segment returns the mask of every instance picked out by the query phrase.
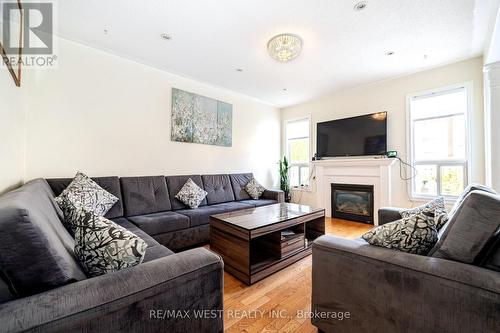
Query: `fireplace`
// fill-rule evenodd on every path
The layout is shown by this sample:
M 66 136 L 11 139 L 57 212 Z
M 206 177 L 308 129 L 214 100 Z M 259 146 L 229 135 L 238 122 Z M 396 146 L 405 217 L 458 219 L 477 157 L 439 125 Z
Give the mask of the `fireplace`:
M 373 185 L 340 184 L 336 183 L 331 183 L 331 205 L 332 217 L 372 224 L 374 223 L 374 189 Z

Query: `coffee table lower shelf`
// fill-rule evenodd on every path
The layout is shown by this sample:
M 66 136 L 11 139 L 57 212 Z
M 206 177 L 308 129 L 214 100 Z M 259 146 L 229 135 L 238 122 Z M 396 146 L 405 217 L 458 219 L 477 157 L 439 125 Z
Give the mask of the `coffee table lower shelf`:
M 298 261 L 312 253 L 312 244 L 313 240 L 324 234 L 324 211 L 320 210 L 296 219 L 287 220 L 282 223 L 266 225 L 266 233 L 256 229 L 248 230 L 238 228 L 217 216 L 212 216 L 210 223 L 210 249 L 222 256 L 224 263 L 224 269 L 229 273 L 245 283 L 250 285 Z M 276 251 L 272 243 L 268 246 L 269 240 L 262 242 L 261 238 L 271 234 L 281 234 L 281 230 L 294 227 L 303 232 L 302 241 L 304 245 L 289 253 Z M 253 232 L 259 236 L 253 236 Z
M 278 271 L 304 258 L 312 253 L 312 248 L 310 245 L 302 250 L 298 251 L 283 258 L 278 259 L 273 258 L 250 266 L 251 274 L 246 274 L 235 268 L 228 263 L 227 257 L 223 255 L 221 250 L 211 245 L 211 249 L 221 255 L 224 260 L 224 269 L 229 273 L 245 283 L 249 285 L 253 284 Z

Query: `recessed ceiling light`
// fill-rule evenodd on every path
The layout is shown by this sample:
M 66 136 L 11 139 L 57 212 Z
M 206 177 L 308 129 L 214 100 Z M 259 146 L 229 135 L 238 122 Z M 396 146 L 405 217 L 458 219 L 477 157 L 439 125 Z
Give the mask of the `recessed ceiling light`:
M 290 61 L 299 56 L 300 52 L 301 52 L 303 43 L 301 38 L 297 35 L 285 33 L 287 34 L 283 34 L 277 35 L 270 39 L 267 45 L 268 51 L 271 57 L 276 60 L 282 62 L 286 62 Z
M 170 35 L 166 33 L 162 33 L 161 35 L 160 33 L 160 37 L 165 40 L 170 40 L 171 38 L 171 36 Z
M 368 2 L 366 1 L 361 1 L 357 3 L 356 3 L 354 7 L 355 12 L 356 11 L 360 11 L 366 8 L 368 4 Z
M 386 56 L 390 56 L 394 55 L 394 52 L 393 51 L 389 51 L 385 53 Z
M 243 69 L 239 68 L 234 69 L 238 72 L 243 72 Z

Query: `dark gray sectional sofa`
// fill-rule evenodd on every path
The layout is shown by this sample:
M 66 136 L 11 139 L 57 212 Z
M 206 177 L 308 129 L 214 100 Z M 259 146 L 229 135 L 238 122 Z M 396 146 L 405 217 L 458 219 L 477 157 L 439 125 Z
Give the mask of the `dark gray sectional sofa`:
M 123 177 L 101 177 L 93 178 L 99 185 L 120 199 L 105 216 L 138 235 L 149 244 L 143 263 L 135 267 L 93 278 L 86 278 L 73 256 L 74 241 L 62 224 L 63 216 L 54 199 L 70 183 L 72 179 L 36 179 L 0 197 L 0 332 L 218 332 L 223 332 L 223 316 L 200 319 L 196 317 L 195 310 L 221 311 L 223 307 L 223 263 L 219 256 L 202 247 L 177 253 L 173 252 L 207 242 L 209 235 L 209 215 L 281 202 L 285 199 L 282 191 L 266 191 L 260 200 L 252 200 L 242 188 L 254 175 L 247 174 L 213 175 Z M 209 193 L 198 209 L 189 209 L 174 197 L 189 177 Z M 169 317 L 164 310 L 189 311 L 189 317 Z
M 154 238 L 159 243 L 175 251 L 191 247 L 198 244 L 208 242 L 209 236 L 209 216 L 220 213 L 273 204 L 284 201 L 284 195 L 282 191 L 276 190 L 266 190 L 259 200 L 252 200 L 243 188 L 253 177 L 252 173 L 237 174 L 168 176 L 114 177 L 98 177 L 92 179 L 102 187 L 120 199 L 116 205 L 107 213 L 105 217 L 119 223 L 130 223 Z M 208 193 L 198 209 L 191 209 L 174 197 L 189 178 Z M 70 184 L 71 178 L 47 179 L 56 197 Z

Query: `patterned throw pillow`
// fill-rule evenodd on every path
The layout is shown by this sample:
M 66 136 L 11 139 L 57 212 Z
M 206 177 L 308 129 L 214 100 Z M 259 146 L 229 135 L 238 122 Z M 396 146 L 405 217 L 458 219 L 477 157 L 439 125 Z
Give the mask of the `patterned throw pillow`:
M 175 198 L 179 200 L 192 209 L 198 208 L 201 203 L 207 195 L 208 193 L 201 188 L 190 178 L 189 178 L 178 193 L 176 194 Z
M 76 227 L 78 223 L 79 216 L 78 215 L 82 211 L 77 209 L 82 207 L 76 196 L 72 193 L 68 192 L 65 196 L 61 197 L 58 202 L 59 206 L 60 206 L 64 216 L 64 225 L 73 237 L 75 237 Z
M 375 228 L 362 235 L 362 238 L 372 245 L 393 249 L 414 254 L 425 255 L 429 252 L 438 240 L 438 232 L 434 220 L 434 216 L 427 215 L 424 213 L 420 213 L 409 216 L 397 221 L 391 222 Z
M 91 277 L 102 275 L 140 264 L 143 260 L 147 249 L 147 243 L 142 239 L 128 230 L 105 218 L 74 203 L 68 198 L 64 198 L 65 204 L 67 208 L 71 212 L 66 219 L 66 222 L 73 231 L 75 238 L 75 256 L 87 275 Z
M 263 194 L 266 189 L 255 180 L 255 178 L 253 178 L 245 185 L 244 189 L 254 200 L 258 200 L 262 194 Z
M 443 197 L 439 197 L 423 205 L 400 212 L 402 218 L 405 218 L 422 213 L 424 213 L 429 216 L 434 216 L 435 220 L 436 227 L 438 231 L 446 224 L 448 220 L 448 216 Z
M 64 207 L 62 206 L 63 198 L 70 194 L 73 199 L 78 201 L 76 203 L 86 209 L 95 213 L 100 216 L 104 216 L 119 199 L 115 196 L 102 188 L 85 174 L 78 172 L 71 183 L 68 186 L 59 196 L 55 198 L 56 201 L 63 211 L 65 211 Z

